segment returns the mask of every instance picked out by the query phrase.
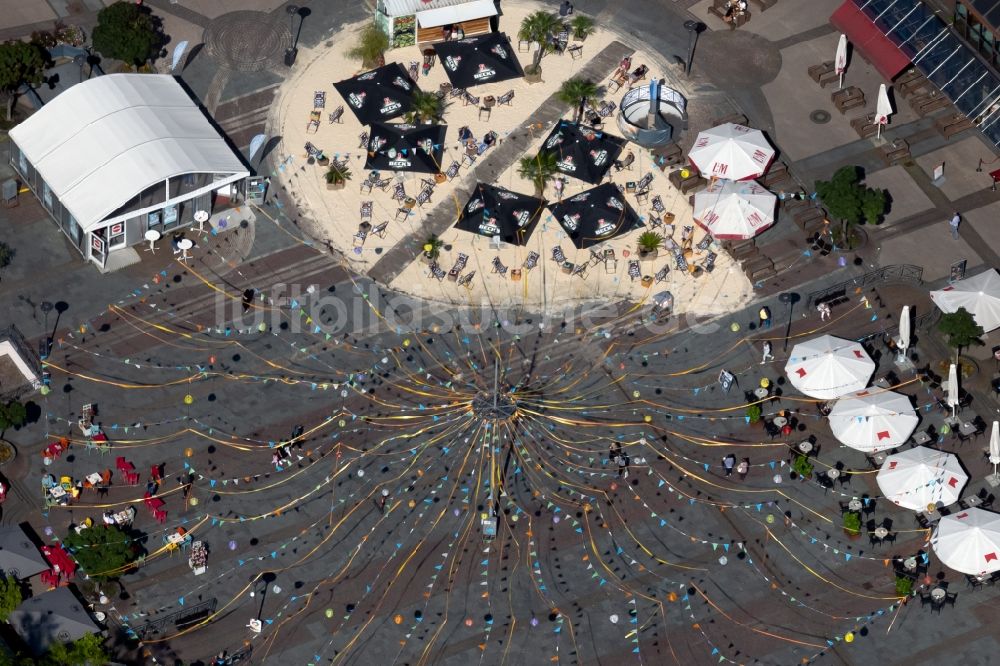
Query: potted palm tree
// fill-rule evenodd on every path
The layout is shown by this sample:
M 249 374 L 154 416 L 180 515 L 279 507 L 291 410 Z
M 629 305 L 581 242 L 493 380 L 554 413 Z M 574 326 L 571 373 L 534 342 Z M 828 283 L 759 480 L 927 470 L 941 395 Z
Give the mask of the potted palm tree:
M 637 240 L 640 261 L 650 261 L 656 258 L 658 254 L 658 250 L 661 246 L 664 239 L 662 235 L 652 231 L 647 231 L 640 234 Z
M 390 44 L 388 36 L 381 28 L 374 23 L 370 23 L 359 31 L 356 43 L 347 53 L 348 57 L 361 60 L 364 67 L 369 69 L 385 65 L 384 53 L 389 49 Z
M 411 96 L 411 109 L 405 116 L 406 122 L 414 124 L 418 123 L 431 124 L 439 124 L 442 120 L 444 105 L 443 99 L 433 93 L 415 89 Z
M 593 19 L 587 16 L 581 15 L 577 15 L 570 21 L 570 27 L 572 31 L 573 38 L 580 41 L 584 41 L 587 37 L 595 32 L 595 23 Z
M 542 11 L 536 11 L 524 18 L 521 23 L 518 34 L 520 40 L 537 43 L 538 47 L 533 56 L 532 63 L 525 70 L 525 78 L 528 83 L 540 82 L 542 72 L 540 63 L 543 56 L 556 50 L 555 36 L 567 27 L 557 15 Z
M 434 262 L 439 258 L 441 249 L 444 244 L 436 235 L 432 234 L 425 241 L 422 247 L 422 251 L 421 258 L 424 262 L 429 264 Z
M 545 187 L 558 171 L 556 154 L 551 152 L 540 152 L 534 157 L 527 157 L 521 158 L 518 168 L 518 174 L 525 179 L 531 180 L 535 187 L 535 194 L 540 198 L 544 196 Z
M 325 175 L 328 190 L 337 190 L 344 189 L 346 182 L 353 177 L 348 166 L 334 162 L 330 166 Z
M 599 87 L 593 82 L 588 79 L 578 77 L 574 77 L 563 82 L 557 94 L 559 100 L 571 106 L 576 106 L 576 115 L 575 122 L 578 123 L 582 122 L 584 112 L 588 103 L 593 103 L 594 99 L 598 97 L 600 92 Z
M 861 518 L 859 513 L 855 512 L 846 512 L 843 516 L 843 531 L 851 540 L 859 538 L 861 527 Z

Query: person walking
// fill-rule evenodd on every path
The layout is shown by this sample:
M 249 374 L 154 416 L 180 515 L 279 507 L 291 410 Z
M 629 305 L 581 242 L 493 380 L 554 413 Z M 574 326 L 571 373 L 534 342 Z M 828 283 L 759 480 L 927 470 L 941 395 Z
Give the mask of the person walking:
M 773 360 L 774 358 L 772 351 L 772 344 L 768 341 L 764 341 L 763 346 L 763 355 L 761 365 L 763 365 L 769 360 Z
M 750 463 L 749 458 L 743 458 L 737 466 L 736 471 L 739 476 L 741 481 L 745 480 L 749 470 Z
M 246 314 L 250 309 L 255 296 L 255 291 L 253 288 L 249 288 L 243 291 L 242 298 L 242 304 L 243 314 Z
M 771 324 L 771 314 L 769 308 L 766 306 L 762 306 L 759 311 L 759 327 L 764 328 L 770 328 Z
M 816 307 L 820 315 L 821 321 L 826 321 L 830 318 L 831 314 L 831 309 L 829 303 L 823 302 L 825 303 L 821 303 Z
M 949 223 L 953 240 L 959 240 L 959 227 L 961 222 L 961 218 L 959 212 L 955 211 L 954 214 Z
M 736 457 L 731 453 L 723 457 L 722 463 L 727 477 L 731 476 L 736 462 Z
M 379 508 L 382 515 L 385 515 L 386 504 L 389 496 L 389 492 L 388 489 L 382 489 L 379 500 Z
M 618 474 L 619 478 L 628 478 L 628 474 L 629 458 L 627 454 L 623 453 L 617 457 L 618 463 Z

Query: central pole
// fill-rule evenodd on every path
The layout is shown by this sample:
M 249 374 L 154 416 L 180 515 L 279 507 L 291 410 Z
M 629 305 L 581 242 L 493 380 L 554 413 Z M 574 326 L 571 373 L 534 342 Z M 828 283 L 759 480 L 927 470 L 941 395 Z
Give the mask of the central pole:
M 495 377 L 493 397 L 493 408 L 495 418 L 498 413 L 498 404 L 499 382 L 499 361 L 498 357 L 495 361 Z

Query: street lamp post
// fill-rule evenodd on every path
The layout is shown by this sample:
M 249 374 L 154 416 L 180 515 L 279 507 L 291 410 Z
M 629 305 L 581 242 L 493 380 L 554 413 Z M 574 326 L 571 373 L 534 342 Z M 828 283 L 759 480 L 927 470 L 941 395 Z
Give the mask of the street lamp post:
M 297 42 L 298 36 L 295 31 L 294 20 L 296 15 L 300 14 L 300 7 L 296 5 L 292 4 L 286 7 L 286 12 L 289 16 L 290 22 L 290 32 L 293 36 L 293 45 L 287 49 L 285 53 L 284 62 L 287 67 L 291 67 L 294 63 L 297 55 Z M 301 29 L 301 20 L 299 26 Z
M 684 27 L 689 31 L 689 43 L 688 54 L 685 65 L 685 75 L 689 77 L 690 75 L 695 48 L 699 34 L 706 29 L 706 25 L 698 21 L 690 20 L 684 22 Z
M 784 342 L 783 350 L 787 351 L 788 342 L 789 340 L 793 306 L 800 298 L 799 294 L 792 292 L 784 292 L 779 295 L 779 301 L 788 305 L 788 312 Z

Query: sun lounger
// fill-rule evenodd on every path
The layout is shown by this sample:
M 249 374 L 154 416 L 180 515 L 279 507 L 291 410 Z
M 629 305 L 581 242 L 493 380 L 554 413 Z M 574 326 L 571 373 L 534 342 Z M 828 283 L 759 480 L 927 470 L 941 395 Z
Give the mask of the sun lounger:
M 629 260 L 628 267 L 628 275 L 633 281 L 641 276 L 640 265 L 638 260 Z
M 560 246 L 557 246 L 552 249 L 552 260 L 560 264 L 564 263 L 567 260 Z
M 473 271 L 458 279 L 457 283 L 461 286 L 464 286 L 468 288 L 470 284 L 476 273 L 476 271 Z
M 341 105 L 333 112 L 328 115 L 328 120 L 330 124 L 342 123 L 342 117 L 344 113 L 344 107 Z
M 505 277 L 508 269 L 501 261 L 499 257 L 493 257 L 492 263 L 493 273 L 497 273 L 504 277 Z
M 326 91 L 314 91 L 314 109 L 320 109 L 325 108 L 326 96 Z
M 527 256 L 523 264 L 523 268 L 530 271 L 532 269 L 536 266 L 540 255 L 536 251 L 531 251 Z

